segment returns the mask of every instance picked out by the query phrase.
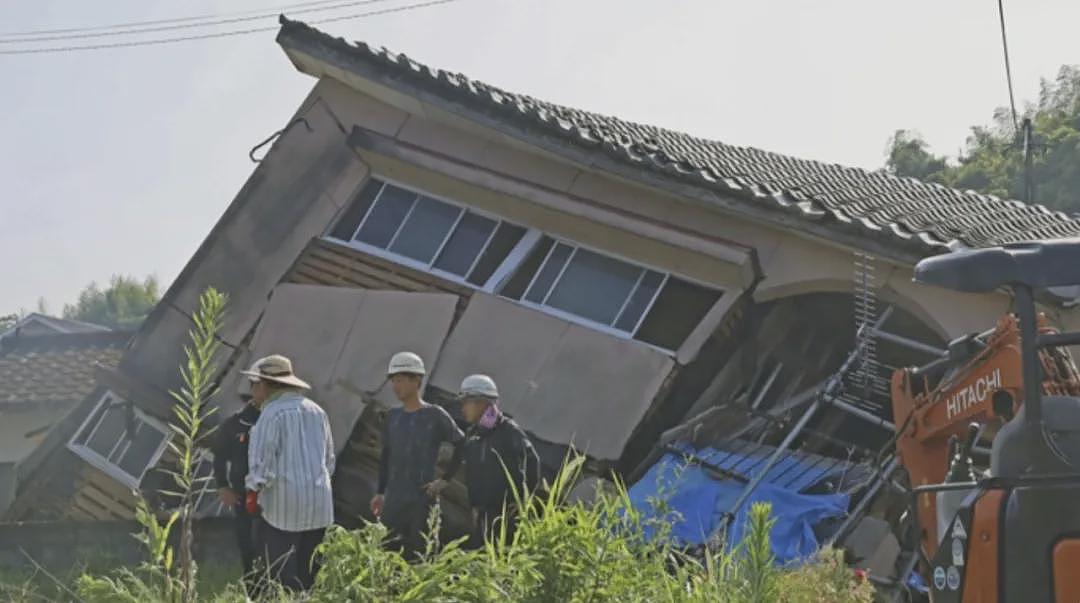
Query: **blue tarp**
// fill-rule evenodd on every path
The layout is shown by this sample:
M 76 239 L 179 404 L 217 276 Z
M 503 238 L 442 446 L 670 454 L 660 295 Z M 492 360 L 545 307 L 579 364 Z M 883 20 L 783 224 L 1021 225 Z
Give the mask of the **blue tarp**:
M 781 462 L 788 468 L 782 473 L 792 478 L 782 480 L 780 470 L 774 467 L 741 508 L 734 512 L 732 508 L 746 485 L 733 479 L 718 479 L 696 464 L 687 464 L 685 459 L 669 453 L 655 465 L 629 491 L 632 505 L 647 517 L 657 517 L 653 503 L 661 498 L 669 511 L 678 513 L 678 517 L 668 517 L 673 521 L 672 536 L 678 545 L 690 546 L 704 544 L 715 529 L 726 511 L 735 513 L 734 522 L 728 532 L 729 544 L 736 544 L 742 540 L 751 506 L 756 502 L 769 502 L 772 506 L 772 517 L 776 520 L 771 537 L 773 551 L 779 563 L 796 562 L 814 553 L 819 546 L 812 527 L 825 518 L 842 516 L 847 510 L 849 498 L 846 494 L 808 495 L 798 492 L 824 476 L 823 470 L 815 470 L 813 465 L 802 459 L 790 457 Z M 736 471 L 748 467 L 746 477 L 752 476 L 754 467 L 760 465 L 761 458 L 744 457 L 709 448 L 696 450 L 686 447 L 685 451 L 712 464 Z

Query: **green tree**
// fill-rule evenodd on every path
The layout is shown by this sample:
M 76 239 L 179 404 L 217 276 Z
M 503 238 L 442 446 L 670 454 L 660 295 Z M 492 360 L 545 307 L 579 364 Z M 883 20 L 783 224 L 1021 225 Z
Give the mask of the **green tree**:
M 918 133 L 908 130 L 897 130 L 888 142 L 889 149 L 887 163 L 888 169 L 894 174 L 907 177 L 912 177 L 931 182 L 942 182 L 944 177 L 943 173 L 948 168 L 946 157 L 933 155 L 929 150 L 929 146 Z
M 132 328 L 138 326 L 147 316 L 160 299 L 159 285 L 156 277 L 150 276 L 140 282 L 136 278 L 117 275 L 112 277 L 109 287 L 103 290 L 93 281 L 80 294 L 77 303 L 64 305 L 63 318 L 83 321 L 115 328 Z
M 956 162 L 932 153 L 923 139 L 915 131 L 898 130 L 888 142 L 886 167 L 891 173 L 995 195 L 1003 198 L 1024 199 L 1024 160 L 1022 148 L 1009 110 L 1001 108 L 995 111 L 991 125 L 972 127 L 965 149 Z M 1080 66 L 1063 66 L 1054 80 L 1043 80 L 1037 102 L 1026 107 L 1020 119 L 1031 118 L 1037 147 L 1033 159 L 1034 201 L 1054 209 L 1070 212 L 1080 212 Z
M 15 325 L 15 323 L 19 320 L 19 316 L 16 314 L 11 314 L 9 315 L 0 315 L 0 332 L 6 331 Z

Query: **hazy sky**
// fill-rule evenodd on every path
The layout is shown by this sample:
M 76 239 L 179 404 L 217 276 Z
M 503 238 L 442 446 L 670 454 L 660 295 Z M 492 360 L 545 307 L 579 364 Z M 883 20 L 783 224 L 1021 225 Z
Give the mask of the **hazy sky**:
M 886 140 L 895 128 L 919 129 L 938 152 L 957 153 L 971 124 L 988 122 L 994 108 L 1007 104 L 995 0 L 461 0 L 443 6 L 321 26 L 333 34 L 385 46 L 426 62 L 540 98 L 721 140 L 808 158 L 872 168 L 882 165 Z M 0 315 L 35 306 L 41 296 L 56 313 L 90 281 L 106 282 L 112 274 L 157 275 L 165 286 L 175 277 L 253 169 L 246 153 L 252 146 L 280 127 L 315 82 L 294 70 L 268 33 L 213 40 L 75 53 L 0 56 Z M 0 0 L 0 32 L 99 25 L 282 6 L 301 0 L 109 0 Z M 1005 0 L 1017 97 L 1034 98 L 1040 77 L 1051 77 L 1063 63 L 1080 63 L 1080 2 L 1075 0 Z M 348 14 L 407 2 L 395 1 L 297 17 Z

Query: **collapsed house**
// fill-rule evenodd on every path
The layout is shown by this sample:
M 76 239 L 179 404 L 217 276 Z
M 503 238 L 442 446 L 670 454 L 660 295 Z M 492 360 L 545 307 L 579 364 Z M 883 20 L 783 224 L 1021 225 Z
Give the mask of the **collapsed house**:
M 30 314 L 0 336 L 0 515 L 5 513 L 17 498 L 32 499 L 24 490 L 47 456 L 59 443 L 55 427 L 96 389 L 96 367 L 116 368 L 131 333 L 114 331 L 97 325 L 34 314 Z M 98 470 L 87 466 L 87 471 Z
M 911 267 L 922 258 L 956 249 L 1080 235 L 1080 222 L 1045 208 L 867 171 L 738 147 L 533 99 L 283 19 L 278 42 L 296 69 L 317 79 L 314 87 L 130 345 L 116 369 L 98 371 L 99 392 L 75 409 L 62 425 L 67 440 L 52 462 L 61 464 L 105 435 L 119 447 L 93 457 L 99 471 L 75 488 L 52 488 L 56 473 L 42 471 L 32 504 L 16 505 L 11 519 L 33 518 L 43 508 L 78 517 L 86 488 L 116 515 L 131 509 L 130 488 L 148 489 L 162 454 L 187 331 L 201 291 L 212 286 L 230 295 L 219 405 L 223 414 L 238 408 L 239 370 L 266 353 L 288 354 L 330 416 L 340 462 L 334 479 L 338 521 L 349 526 L 364 517 L 375 485 L 381 416 L 395 402 L 384 384 L 386 362 L 397 350 L 417 351 L 431 367 L 426 397 L 456 413 L 453 393 L 466 373 L 484 372 L 498 380 L 505 410 L 533 435 L 547 468 L 554 471 L 571 448 L 587 455 L 592 476 L 615 471 L 634 482 L 673 454 L 709 471 L 712 477 L 806 493 L 842 493 L 884 518 L 896 513 L 868 495 L 880 491 L 879 453 L 891 436 L 887 370 L 924 362 L 954 337 L 985 329 L 1010 307 L 1004 294 L 963 295 L 913 284 Z M 1043 309 L 1064 328 L 1080 323 L 1080 312 L 1049 302 Z M 454 522 L 464 519 L 461 486 L 447 492 L 444 510 Z M 115 456 L 116 449 L 143 451 Z

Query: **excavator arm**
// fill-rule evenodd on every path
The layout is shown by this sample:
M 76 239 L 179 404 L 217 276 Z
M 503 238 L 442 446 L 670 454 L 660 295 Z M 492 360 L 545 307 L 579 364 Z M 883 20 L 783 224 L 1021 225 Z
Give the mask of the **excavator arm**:
M 979 423 L 991 432 L 1014 416 L 1023 402 L 1023 376 L 1019 325 L 1016 316 L 1009 314 L 1000 318 L 995 328 L 975 338 L 965 338 L 963 346 L 952 345 L 948 356 L 925 367 L 897 369 L 892 376 L 891 391 L 894 419 L 898 430 L 896 444 L 898 454 L 913 487 L 942 483 L 945 479 L 951 454 L 950 443 L 951 438 L 963 438 L 971 423 Z M 1043 374 L 1043 393 L 1057 395 L 1080 395 L 1080 374 L 1066 348 L 1047 348 L 1040 351 Z M 917 503 L 923 549 L 930 559 L 936 553 L 939 537 L 936 524 L 937 511 L 935 496 L 920 496 Z M 1041 314 L 1038 319 L 1039 334 L 1055 333 Z

